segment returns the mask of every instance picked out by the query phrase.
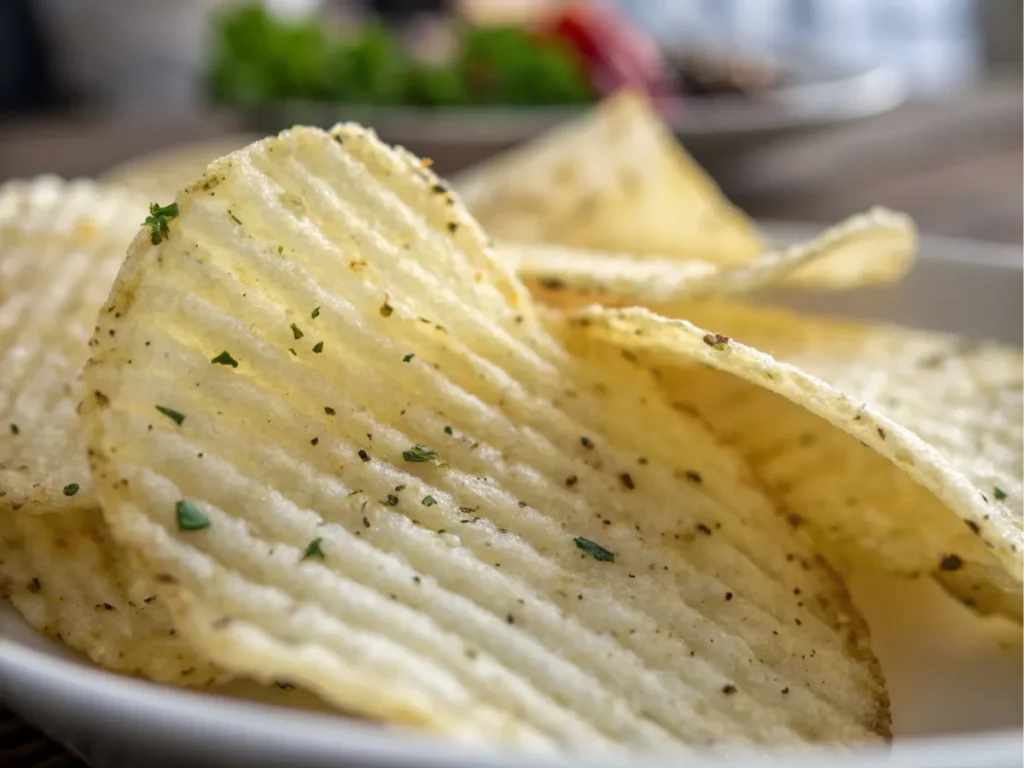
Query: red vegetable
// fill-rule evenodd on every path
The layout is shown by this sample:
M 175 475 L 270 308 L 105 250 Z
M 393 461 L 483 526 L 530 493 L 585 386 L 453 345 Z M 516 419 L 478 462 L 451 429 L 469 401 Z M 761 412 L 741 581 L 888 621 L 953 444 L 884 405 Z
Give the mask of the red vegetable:
M 643 91 L 653 98 L 676 96 L 677 92 L 670 69 L 666 65 L 655 40 L 625 17 L 608 9 L 588 3 L 569 3 L 557 14 L 543 23 L 537 31 L 541 34 L 555 36 L 571 44 L 587 61 L 594 88 L 603 95 L 625 88 Z

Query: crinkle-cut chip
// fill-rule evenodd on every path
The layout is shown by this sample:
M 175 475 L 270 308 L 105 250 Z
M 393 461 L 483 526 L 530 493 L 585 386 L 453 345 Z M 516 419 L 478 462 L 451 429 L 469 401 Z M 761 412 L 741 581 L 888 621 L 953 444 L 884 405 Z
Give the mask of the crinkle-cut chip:
M 137 157 L 113 167 L 100 176 L 102 181 L 139 191 L 152 200 L 172 199 L 178 192 L 201 176 L 210 162 L 242 147 L 260 137 L 249 134 L 236 134 L 229 136 L 188 143 Z
M 98 509 L 66 511 L 53 514 L 0 513 L 0 594 L 8 598 L 30 626 L 89 656 L 95 662 L 114 671 L 146 677 L 160 682 L 199 687 L 223 681 L 226 676 L 199 655 L 172 629 L 168 610 L 151 583 L 132 567 L 112 540 Z
M 751 220 L 726 200 L 714 182 L 684 150 L 644 96 L 622 91 L 581 116 L 530 142 L 469 169 L 453 179 L 453 185 L 469 209 L 492 237 L 507 241 L 553 243 L 599 250 L 701 260 L 730 265 L 742 264 L 766 250 Z
M 573 357 L 542 327 L 523 287 L 486 247 L 484 235 L 459 202 L 435 195 L 438 178 L 410 154 L 383 146 L 372 132 L 347 124 L 329 134 L 310 128 L 291 129 L 212 164 L 204 178 L 180 195 L 170 240 L 153 248 L 145 231 L 135 239 L 102 318 L 86 379 L 91 394 L 82 410 L 98 492 L 118 541 L 142 559 L 168 596 L 176 623 L 212 660 L 239 674 L 298 682 L 344 709 L 469 740 L 503 740 L 536 747 L 670 749 L 717 743 L 867 742 L 889 732 L 888 698 L 863 625 L 836 576 L 786 523 L 745 466 L 696 420 L 670 409 L 650 376 L 598 345 Z
M 933 574 L 955 597 L 982 613 L 1000 613 L 1020 620 L 1022 604 L 1022 438 L 1021 353 L 997 345 L 971 342 L 951 336 L 886 326 L 869 326 L 765 310 L 712 304 L 682 310 L 710 333 L 686 321 L 665 319 L 642 309 L 581 311 L 575 319 L 578 330 L 613 341 L 629 356 L 658 370 L 663 384 L 678 408 L 699 413 L 725 440 L 738 448 L 786 505 L 794 525 L 807 529 L 833 562 L 841 567 L 862 564 L 902 574 Z M 758 345 L 785 361 L 780 362 L 740 341 Z
M 26 512 L 87 509 L 95 505 L 87 463 L 79 447 L 76 408 L 81 399 L 77 380 L 88 355 L 87 343 L 93 331 L 96 315 L 106 298 L 128 244 L 148 212 L 145 199 L 126 191 L 84 180 L 66 181 L 51 176 L 11 182 L 0 187 L 0 444 L 0 515 L 24 508 Z
M 538 299 L 562 307 L 598 300 L 604 303 L 650 304 L 727 297 L 778 284 L 836 290 L 898 281 L 913 264 L 917 246 L 916 228 L 907 215 L 879 208 L 847 218 L 810 241 L 763 254 L 743 266 L 725 267 L 701 260 L 688 261 L 598 252 L 551 245 L 501 245 L 498 252 L 515 264 L 517 275 L 529 285 Z

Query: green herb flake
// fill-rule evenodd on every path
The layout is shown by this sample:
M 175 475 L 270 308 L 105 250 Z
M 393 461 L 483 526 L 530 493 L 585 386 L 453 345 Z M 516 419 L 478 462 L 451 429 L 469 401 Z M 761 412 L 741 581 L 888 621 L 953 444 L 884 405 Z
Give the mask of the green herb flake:
M 12 422 L 9 426 L 12 435 L 16 436 L 20 435 L 20 429 L 18 425 Z
M 1008 496 L 1007 492 L 997 486 L 994 486 L 993 489 L 994 498 L 998 501 L 1004 501 Z
M 324 412 L 328 415 L 332 416 L 336 415 L 336 411 L 333 407 L 327 406 L 324 407 Z
M 215 364 L 228 365 L 234 368 L 238 368 L 238 362 L 227 351 L 223 351 L 218 355 L 211 359 L 211 363 Z
M 178 528 L 182 531 L 192 531 L 204 529 L 210 526 L 210 520 L 196 505 L 188 501 L 183 500 L 176 502 L 175 506 Z
M 428 507 L 433 506 L 437 504 L 437 500 L 432 496 L 427 494 L 421 501 L 422 505 Z
M 144 225 L 149 226 L 151 231 L 150 237 L 152 245 L 157 245 L 165 239 L 170 239 L 169 221 L 179 215 L 179 208 L 177 203 L 173 202 L 166 206 L 161 206 L 157 203 L 151 203 L 149 207 L 150 215 L 144 220 Z
M 467 507 L 459 507 L 458 509 L 460 513 L 467 515 L 473 514 L 476 510 L 475 508 Z M 478 520 L 480 518 L 474 518 Z
M 284 247 L 282 245 L 278 245 L 277 248 L 277 252 L 279 255 L 283 254 Z
M 155 406 L 157 411 L 171 419 L 179 426 L 184 422 L 185 415 L 173 409 L 160 405 Z
M 588 539 L 581 537 L 575 537 L 573 540 L 577 548 L 592 556 L 596 560 L 603 562 L 615 562 L 616 558 L 615 554 L 598 544 Z
M 312 319 L 316 319 L 320 314 L 320 310 L 321 308 L 319 306 L 313 309 L 311 313 L 311 317 Z
M 78 493 L 80 488 L 79 484 L 75 483 L 67 484 L 63 489 L 63 495 L 67 497 L 71 497 Z
M 403 459 L 408 462 L 421 463 L 436 460 L 438 456 L 437 452 L 432 450 L 425 446 L 420 444 L 416 444 L 410 449 L 402 452 Z
M 411 360 L 415 357 L 415 353 L 408 353 L 410 354 L 406 354 L 403 358 L 403 362 L 407 363 L 412 361 Z
M 449 426 L 445 426 L 444 429 L 444 433 L 450 436 L 454 435 L 453 434 L 453 429 Z
M 324 559 L 325 556 L 321 546 L 323 539 L 318 537 L 309 542 L 300 561 L 302 561 L 314 557 Z
M 313 346 L 312 351 L 317 354 L 322 353 L 324 346 L 324 342 L 320 341 Z
M 391 506 L 397 506 L 399 503 L 399 497 L 394 494 L 388 494 L 385 503 Z
M 708 345 L 719 351 L 723 350 L 730 341 L 730 337 L 717 333 L 708 333 L 703 336 L 703 342 Z
M 293 322 L 290 326 L 295 340 L 301 339 L 304 335 L 303 331 Z

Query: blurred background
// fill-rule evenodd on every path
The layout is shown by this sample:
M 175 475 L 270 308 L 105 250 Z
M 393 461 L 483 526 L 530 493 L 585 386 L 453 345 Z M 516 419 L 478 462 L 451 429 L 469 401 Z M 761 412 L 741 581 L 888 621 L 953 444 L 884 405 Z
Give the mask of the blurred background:
M 827 222 L 875 203 L 908 210 L 926 232 L 1014 243 L 1022 240 L 1022 13 L 1020 0 L 622 0 L 590 3 L 549 0 L 276 0 L 242 3 L 223 0 L 0 0 L 0 179 L 46 172 L 92 176 L 141 154 L 198 141 L 222 138 L 226 146 L 300 122 L 325 125 L 351 118 L 375 126 L 384 138 L 433 158 L 440 172 L 447 175 L 532 136 L 624 85 L 648 91 L 689 152 L 711 172 L 732 199 L 757 217 Z

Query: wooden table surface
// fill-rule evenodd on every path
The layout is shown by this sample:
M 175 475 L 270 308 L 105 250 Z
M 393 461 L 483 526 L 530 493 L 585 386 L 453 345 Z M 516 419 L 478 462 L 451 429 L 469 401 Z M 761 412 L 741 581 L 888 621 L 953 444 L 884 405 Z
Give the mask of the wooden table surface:
M 1022 92 L 1020 82 L 1000 82 L 973 91 L 953 101 L 941 103 L 910 103 L 882 117 L 767 146 L 747 157 L 721 180 L 735 201 L 756 217 L 829 223 L 876 203 L 909 212 L 927 233 L 1017 244 L 1022 242 L 1024 199 L 1022 165 Z M 92 175 L 134 156 L 184 142 L 206 139 L 238 131 L 240 127 L 227 117 L 196 116 L 162 120 L 79 116 L 0 122 L 0 180 L 49 172 L 66 176 Z M 43 768 L 84 765 L 13 716 L 0 710 L 0 766 Z M 452 172 L 469 163 L 469 156 L 455 148 L 448 152 L 431 149 L 441 172 Z

